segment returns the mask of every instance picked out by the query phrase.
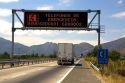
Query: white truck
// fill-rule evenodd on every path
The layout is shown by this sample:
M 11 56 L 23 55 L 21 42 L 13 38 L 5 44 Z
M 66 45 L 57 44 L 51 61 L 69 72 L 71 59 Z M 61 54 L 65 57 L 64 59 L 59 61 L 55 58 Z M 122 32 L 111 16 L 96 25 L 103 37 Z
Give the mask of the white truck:
M 72 64 L 70 65 L 74 64 L 74 60 L 73 49 L 73 44 L 71 43 L 60 43 L 58 44 L 58 48 L 57 61 L 58 59 L 57 64 L 59 65 L 68 64 Z

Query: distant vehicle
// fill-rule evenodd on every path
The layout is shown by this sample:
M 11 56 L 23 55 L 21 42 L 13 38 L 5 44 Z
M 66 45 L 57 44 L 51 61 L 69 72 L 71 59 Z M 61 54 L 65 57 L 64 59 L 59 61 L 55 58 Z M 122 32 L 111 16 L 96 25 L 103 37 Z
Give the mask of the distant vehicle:
M 67 64 L 72 64 L 70 65 L 74 64 L 74 60 L 73 49 L 73 44 L 71 43 L 59 43 L 58 46 L 58 52 L 57 56 L 58 62 L 57 60 L 58 65 Z
M 83 53 L 81 53 L 80 56 L 81 59 L 83 57 Z

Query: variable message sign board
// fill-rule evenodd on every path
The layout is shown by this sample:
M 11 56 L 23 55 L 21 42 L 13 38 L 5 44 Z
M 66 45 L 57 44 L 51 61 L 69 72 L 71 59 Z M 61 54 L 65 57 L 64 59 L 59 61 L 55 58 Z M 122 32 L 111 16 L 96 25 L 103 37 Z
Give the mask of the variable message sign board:
M 24 26 L 27 27 L 60 27 L 75 28 L 73 27 L 78 28 L 83 28 L 87 27 L 88 23 L 88 14 L 87 12 L 77 11 L 44 11 L 40 10 L 42 11 L 25 11 L 24 14 Z

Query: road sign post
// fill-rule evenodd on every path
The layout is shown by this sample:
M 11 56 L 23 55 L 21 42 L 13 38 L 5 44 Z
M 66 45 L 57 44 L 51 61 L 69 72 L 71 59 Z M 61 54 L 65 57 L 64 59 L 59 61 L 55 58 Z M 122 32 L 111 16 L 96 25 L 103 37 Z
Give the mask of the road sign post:
M 98 52 L 98 64 L 108 64 L 108 49 L 99 49 Z

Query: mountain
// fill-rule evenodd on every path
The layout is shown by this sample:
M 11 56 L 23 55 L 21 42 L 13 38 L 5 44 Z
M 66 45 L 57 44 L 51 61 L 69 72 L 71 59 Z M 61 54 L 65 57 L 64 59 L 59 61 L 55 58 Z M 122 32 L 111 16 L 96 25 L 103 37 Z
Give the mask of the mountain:
M 54 54 L 58 52 L 58 45 L 56 43 L 48 42 L 40 45 L 34 45 L 30 47 L 30 49 L 28 53 L 32 54 L 33 53 L 44 54 L 49 55 L 50 54 Z M 93 49 L 93 46 L 87 43 L 82 43 L 78 44 L 74 44 L 73 47 L 73 51 L 76 57 L 77 56 L 78 56 L 82 53 L 85 55 Z
M 15 43 L 14 54 L 32 54 L 32 53 L 36 54 L 36 53 L 40 54 L 44 54 L 48 55 L 57 53 L 58 49 L 58 45 L 56 43 L 48 42 L 43 44 L 37 45 L 33 45 L 29 47 L 21 44 L 19 43 Z M 78 44 L 74 44 L 74 48 L 72 49 L 75 51 L 73 51 L 75 55 L 75 56 L 79 56 L 82 52 L 84 55 L 86 54 L 92 50 L 93 48 L 93 46 L 87 43 L 82 43 Z M 0 53 L 9 52 L 7 53 L 11 54 L 11 41 L 7 40 L 3 38 L 0 38 Z
M 109 49 L 110 50 L 114 50 L 118 51 L 123 54 L 125 54 L 125 37 L 123 38 L 122 38 L 109 42 L 102 44 L 102 47 L 105 48 Z
M 74 52 L 75 56 L 80 56 L 81 54 L 86 55 L 88 52 L 92 51 L 93 47 L 94 48 L 91 44 L 83 42 L 83 43 L 78 44 L 74 44 Z
M 40 54 L 44 54 L 48 55 L 57 53 L 58 47 L 56 43 L 49 42 L 39 45 L 35 45 L 31 46 L 29 51 L 28 52 L 29 54 L 36 53 Z
M 118 51 L 120 52 L 120 53 L 124 55 L 125 55 L 125 48 Z
M 11 41 L 5 39 L 0 37 L 0 53 L 9 52 L 7 53 L 11 54 L 11 44 L 12 46 Z M 15 43 L 15 47 L 14 52 L 16 54 L 23 54 L 21 53 L 26 54 L 29 49 L 29 47 L 18 43 Z

